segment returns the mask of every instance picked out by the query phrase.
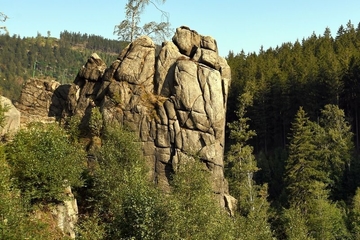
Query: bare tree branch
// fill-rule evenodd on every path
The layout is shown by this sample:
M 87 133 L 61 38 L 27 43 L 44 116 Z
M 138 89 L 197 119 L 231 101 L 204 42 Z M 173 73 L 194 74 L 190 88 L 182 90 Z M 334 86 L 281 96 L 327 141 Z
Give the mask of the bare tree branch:
M 127 41 L 132 41 L 136 38 L 142 35 L 146 35 L 150 36 L 155 40 L 163 41 L 170 36 L 171 32 L 169 20 L 169 14 L 161 9 L 151 0 L 129 0 L 125 7 L 125 11 L 126 19 L 124 20 L 114 27 L 114 34 L 118 35 L 120 40 Z M 140 22 L 140 16 L 144 9 L 146 5 L 151 3 L 161 13 L 161 17 L 163 21 L 159 23 L 153 21 L 149 23 L 147 23 L 142 27 L 139 26 Z M 167 0 L 160 0 L 161 3 L 163 3 Z
M 0 13 L 0 22 L 5 22 L 9 17 L 8 16 L 1 12 Z M 8 34 L 9 33 L 6 27 L 7 26 L 0 26 L 0 31 L 2 29 L 3 30 Z

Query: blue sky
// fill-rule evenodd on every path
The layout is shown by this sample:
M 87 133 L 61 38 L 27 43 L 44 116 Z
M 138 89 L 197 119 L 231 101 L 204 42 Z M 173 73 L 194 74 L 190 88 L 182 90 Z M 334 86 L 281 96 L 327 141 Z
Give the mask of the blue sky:
M 330 28 L 332 35 L 336 36 L 337 31 L 341 24 L 345 26 L 350 19 L 356 28 L 360 20 L 360 0 L 338 0 L 167 0 L 164 5 L 159 3 L 159 7 L 170 14 L 170 23 L 173 28 L 185 25 L 204 35 L 209 35 L 216 38 L 221 56 L 226 56 L 231 49 L 235 54 L 243 50 L 247 53 L 252 52 L 258 52 L 262 45 L 265 49 L 279 45 L 285 42 L 294 42 L 308 37 L 314 32 L 318 35 L 322 35 L 326 27 Z M 11 35 L 16 34 L 22 37 L 36 36 L 38 32 L 45 37 L 49 30 L 52 37 L 59 37 L 60 32 L 66 30 L 68 31 L 100 35 L 106 38 L 113 39 L 118 38 L 113 34 L 114 26 L 124 19 L 124 6 L 128 0 L 2 0 L 0 11 L 9 16 L 8 20 L 1 25 L 6 25 Z M 150 4 L 145 10 L 142 16 L 142 22 L 161 21 L 160 13 Z

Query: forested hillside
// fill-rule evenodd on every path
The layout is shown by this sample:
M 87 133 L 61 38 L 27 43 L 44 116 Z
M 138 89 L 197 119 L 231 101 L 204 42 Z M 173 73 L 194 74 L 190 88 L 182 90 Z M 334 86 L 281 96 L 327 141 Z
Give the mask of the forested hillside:
M 114 40 L 105 39 L 100 36 L 75 33 L 65 31 L 60 34 L 60 39 L 52 38 L 49 33 L 47 37 L 44 37 L 39 34 L 36 38 L 22 38 L 16 35 L 11 36 L 4 34 L 0 36 L 0 89 L 1 94 L 13 100 L 17 100 L 19 96 L 24 81 L 32 76 L 43 78 L 47 77 L 52 78 L 62 83 L 68 83 L 74 80 L 79 69 L 89 56 L 94 52 L 98 53 L 104 61 L 108 64 L 114 61 L 119 53 L 126 45 L 126 43 Z
M 293 239 L 347 239 L 351 237 L 358 238 L 358 195 L 353 198 L 360 183 L 359 151 L 360 147 L 359 111 L 360 93 L 360 24 L 356 27 L 349 21 L 345 26 L 341 25 L 334 35 L 327 27 L 322 35 L 313 34 L 307 38 L 291 43 L 284 43 L 274 48 L 265 49 L 261 48 L 258 53 L 229 53 L 227 60 L 232 69 L 232 84 L 228 107 L 228 119 L 231 132 L 228 144 L 228 175 L 230 180 L 240 174 L 253 173 L 256 184 L 269 186 L 269 202 L 276 213 L 271 222 L 277 237 Z M 240 141 L 244 150 L 236 151 L 239 168 L 234 160 L 234 145 Z M 249 149 L 244 148 L 246 141 L 256 160 L 248 157 Z M 234 136 L 234 130 L 241 134 L 242 138 Z M 233 189 L 239 189 L 233 182 Z

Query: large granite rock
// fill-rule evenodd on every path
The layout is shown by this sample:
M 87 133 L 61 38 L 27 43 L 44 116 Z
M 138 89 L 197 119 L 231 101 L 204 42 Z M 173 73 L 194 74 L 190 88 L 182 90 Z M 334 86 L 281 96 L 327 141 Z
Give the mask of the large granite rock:
M 212 184 L 214 192 L 218 194 L 221 204 L 225 206 L 225 197 L 228 193 L 228 187 L 224 175 L 224 134 L 227 98 L 230 81 L 230 69 L 225 59 L 219 56 L 216 41 L 208 36 L 203 36 L 186 27 L 179 27 L 172 41 L 163 43 L 159 55 L 155 58 L 155 45 L 149 37 L 142 37 L 137 39 L 121 52 L 117 59 L 105 70 L 103 62 L 97 57 L 91 56 L 85 66 L 79 73 L 69 92 L 68 99 L 70 113 L 85 118 L 89 118 L 90 108 L 100 106 L 105 123 L 116 122 L 129 127 L 138 133 L 142 143 L 144 155 L 151 170 L 150 177 L 165 191 L 169 191 L 169 177 L 172 173 L 177 171 L 179 165 L 190 157 L 195 156 L 199 157 L 204 164 L 204 168 L 208 169 L 212 174 Z
M 99 107 L 105 124 L 116 122 L 128 127 L 137 133 L 142 143 L 144 156 L 150 170 L 149 175 L 152 181 L 159 185 L 165 191 L 170 191 L 169 180 L 170 176 L 178 170 L 179 166 L 195 156 L 203 162 L 204 168 L 211 172 L 211 178 L 213 190 L 217 195 L 222 206 L 231 206 L 235 200 L 228 193 L 228 186 L 224 174 L 224 134 L 227 98 L 231 75 L 229 67 L 225 59 L 219 56 L 216 42 L 211 36 L 203 36 L 187 27 L 177 28 L 172 41 L 164 42 L 157 57 L 156 46 L 150 38 L 144 36 L 137 39 L 126 47 L 108 68 L 97 54 L 92 54 L 86 63 L 80 70 L 73 84 L 61 90 L 61 86 L 51 82 L 38 82 L 34 80 L 29 81 L 22 94 L 19 105 L 23 112 L 31 112 L 33 107 L 39 108 L 42 115 L 61 119 L 67 116 L 79 116 L 85 128 L 90 118 L 92 108 Z

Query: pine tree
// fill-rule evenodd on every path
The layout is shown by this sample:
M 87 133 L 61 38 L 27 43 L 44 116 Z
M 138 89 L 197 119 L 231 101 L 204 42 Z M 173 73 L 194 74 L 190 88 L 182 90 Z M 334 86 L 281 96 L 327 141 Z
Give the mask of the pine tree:
M 343 195 L 347 191 L 346 186 L 342 184 L 345 176 L 344 173 L 350 171 L 353 153 L 354 151 L 353 134 L 351 131 L 351 127 L 346 121 L 344 111 L 335 105 L 326 105 L 321 112 L 320 124 L 323 129 L 322 134 L 318 134 L 318 147 L 317 154 L 322 164 L 323 171 L 329 173 L 329 178 L 328 182 L 330 183 L 333 198 L 338 199 L 346 196 L 340 196 L 342 191 Z
M 290 205 L 297 207 L 301 207 L 303 211 L 307 210 L 306 204 L 313 196 L 313 191 L 315 191 L 316 182 L 322 182 L 324 178 L 324 173 L 320 169 L 320 162 L 315 159 L 316 153 L 316 144 L 314 141 L 315 135 L 314 124 L 310 121 L 302 107 L 301 106 L 297 113 L 291 129 L 292 131 L 292 135 L 290 139 L 289 152 L 289 157 L 285 166 L 286 171 L 285 175 L 286 189 Z
M 239 215 L 236 216 L 236 222 L 239 229 L 237 237 L 241 239 L 272 239 L 272 232 L 268 220 L 269 204 L 267 200 L 268 194 L 268 188 L 266 183 L 263 186 L 257 185 L 254 179 L 254 174 L 259 170 L 253 152 L 252 146 L 248 145 L 247 141 L 256 135 L 254 131 L 249 129 L 249 125 L 248 124 L 249 118 L 246 117 L 246 108 L 252 104 L 252 95 L 246 90 L 239 98 L 239 108 L 236 113 L 238 120 L 228 125 L 230 129 L 230 137 L 235 143 L 231 145 L 230 149 L 227 156 L 228 166 L 229 185 L 231 194 L 238 199 L 238 209 Z
M 350 215 L 349 219 L 351 232 L 355 240 L 360 238 L 360 188 L 358 188 L 354 197 L 353 198 L 351 207 L 350 211 Z

